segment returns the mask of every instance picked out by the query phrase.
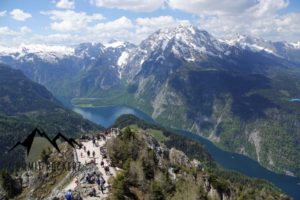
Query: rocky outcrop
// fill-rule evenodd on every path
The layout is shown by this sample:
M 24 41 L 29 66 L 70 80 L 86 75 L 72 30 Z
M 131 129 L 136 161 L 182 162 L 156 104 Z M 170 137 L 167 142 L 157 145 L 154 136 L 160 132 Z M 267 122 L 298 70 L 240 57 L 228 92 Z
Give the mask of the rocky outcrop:
M 145 135 L 146 131 L 143 136 L 143 138 L 146 142 L 149 148 L 154 150 L 154 153 L 155 151 L 157 157 L 163 159 L 169 158 L 168 157 L 168 149 L 167 149 L 160 145 L 160 143 L 152 137 L 147 134 L 146 133 Z
M 170 150 L 169 155 L 169 159 L 171 163 L 172 164 L 177 165 L 188 166 L 192 166 L 190 165 L 190 161 L 189 159 L 183 152 L 178 150 L 174 148 L 173 148 L 171 149 Z
M 178 150 L 174 148 L 171 148 L 169 152 L 169 159 L 171 164 L 175 165 L 179 165 L 184 166 L 188 168 L 194 168 L 198 169 L 203 170 L 203 166 L 201 162 L 196 159 L 190 160 L 188 156 L 181 151 Z

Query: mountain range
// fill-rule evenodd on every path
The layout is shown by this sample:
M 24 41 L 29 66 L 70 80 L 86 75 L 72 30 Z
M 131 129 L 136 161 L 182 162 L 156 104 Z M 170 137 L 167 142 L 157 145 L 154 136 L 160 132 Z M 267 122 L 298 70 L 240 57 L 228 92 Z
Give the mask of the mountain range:
M 246 155 L 256 160 L 269 169 L 279 172 L 300 176 L 300 133 L 300 123 L 299 118 L 300 110 L 299 103 L 288 101 L 293 98 L 297 98 L 300 92 L 300 48 L 299 43 L 275 42 L 249 36 L 239 35 L 234 36 L 230 39 L 216 38 L 206 31 L 193 26 L 179 26 L 159 30 L 149 36 L 138 45 L 131 44 L 127 42 L 113 41 L 106 44 L 96 43 L 84 43 L 73 47 L 34 45 L 24 45 L 18 48 L 0 48 L 0 61 L 24 72 L 30 79 L 43 85 L 55 95 L 71 98 L 74 105 L 81 106 L 93 106 L 117 104 L 126 104 L 139 108 L 164 124 L 172 127 L 186 129 L 201 135 L 213 141 L 221 148 Z

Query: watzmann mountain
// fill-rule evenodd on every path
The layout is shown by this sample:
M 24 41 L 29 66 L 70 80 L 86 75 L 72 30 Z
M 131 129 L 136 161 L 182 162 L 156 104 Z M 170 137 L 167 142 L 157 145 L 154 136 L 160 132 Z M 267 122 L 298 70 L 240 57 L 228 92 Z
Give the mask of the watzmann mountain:
M 73 103 L 80 106 L 92 106 L 114 104 L 119 103 L 131 105 L 139 108 L 166 125 L 189 130 L 208 138 L 224 149 L 246 155 L 258 161 L 267 168 L 283 173 L 300 175 L 300 103 L 291 99 L 296 99 L 300 93 L 300 50 L 299 45 L 285 42 L 274 42 L 248 36 L 238 35 L 228 40 L 215 38 L 207 32 L 192 26 L 178 26 L 180 27 L 159 30 L 148 37 L 137 46 L 129 43 L 114 41 L 104 45 L 99 43 L 89 43 L 81 44 L 75 47 L 67 47 L 34 45 L 24 46 L 19 49 L 0 49 L 0 61 L 21 70 L 31 79 L 45 86 L 56 95 L 71 98 Z

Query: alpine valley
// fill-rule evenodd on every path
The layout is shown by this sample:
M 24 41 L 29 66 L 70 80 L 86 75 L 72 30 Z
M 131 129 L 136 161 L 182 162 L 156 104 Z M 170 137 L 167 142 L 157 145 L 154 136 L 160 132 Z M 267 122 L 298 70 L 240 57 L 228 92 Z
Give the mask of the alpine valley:
M 243 154 L 256 160 L 265 167 L 274 171 L 291 175 L 300 176 L 300 102 L 294 101 L 300 93 L 300 43 L 274 42 L 249 36 L 237 35 L 228 40 L 216 38 L 206 31 L 193 26 L 178 26 L 174 28 L 161 29 L 152 34 L 138 45 L 131 44 L 127 42 L 113 41 L 106 44 L 96 43 L 86 43 L 75 46 L 22 45 L 18 48 L 0 47 L 0 62 L 4 63 L 22 71 L 30 79 L 43 85 L 56 96 L 71 99 L 74 106 L 93 107 L 107 105 L 125 104 L 138 108 L 150 115 L 163 125 L 187 130 L 208 138 L 220 147 L 226 150 Z M 56 103 L 54 98 L 48 95 L 52 102 L 49 106 Z M 39 91 L 47 90 L 38 86 Z M 9 102 L 3 97 L 1 101 Z

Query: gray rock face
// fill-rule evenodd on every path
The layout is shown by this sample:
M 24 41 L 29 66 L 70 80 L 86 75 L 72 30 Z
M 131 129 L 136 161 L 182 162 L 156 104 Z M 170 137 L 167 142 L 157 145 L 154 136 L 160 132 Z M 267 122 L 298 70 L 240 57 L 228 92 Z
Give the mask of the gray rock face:
M 203 169 L 203 167 L 200 161 L 196 160 L 197 159 L 190 160 L 183 152 L 178 150 L 174 148 L 171 148 L 169 152 L 169 159 L 172 164 L 177 164 L 188 167 L 188 168 L 192 168 Z
M 191 167 L 190 161 L 188 157 L 181 151 L 178 150 L 174 148 L 173 148 L 171 149 L 170 150 L 169 155 L 169 159 L 172 164 L 179 164 L 179 165 Z
M 0 185 L 0 200 L 8 200 L 6 193 Z

